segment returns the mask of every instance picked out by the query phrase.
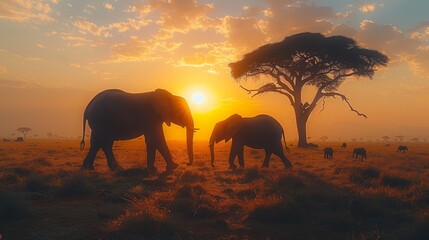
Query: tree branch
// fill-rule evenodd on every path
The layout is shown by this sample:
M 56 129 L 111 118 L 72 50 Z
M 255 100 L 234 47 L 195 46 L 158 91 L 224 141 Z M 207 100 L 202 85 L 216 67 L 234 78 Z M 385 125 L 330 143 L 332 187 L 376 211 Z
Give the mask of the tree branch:
M 337 96 L 341 97 L 341 99 L 347 103 L 351 111 L 355 112 L 358 116 L 361 116 L 367 118 L 367 116 L 365 114 L 361 113 L 355 109 L 353 107 L 346 96 L 342 94 L 335 92 L 331 92 L 327 93 L 322 93 L 322 96 L 323 98 L 330 97 L 336 98 L 334 97 Z
M 264 87 L 262 87 L 258 89 L 248 89 L 240 85 L 241 88 L 248 92 L 248 94 L 252 94 L 253 92 L 257 92 L 253 94 L 252 97 L 262 94 L 262 93 L 271 92 L 279 93 L 286 96 L 289 100 L 292 106 L 293 104 L 294 106 L 294 101 L 292 95 L 289 94 L 289 93 L 281 91 L 282 88 L 279 88 L 275 87 L 264 89 L 260 89 Z

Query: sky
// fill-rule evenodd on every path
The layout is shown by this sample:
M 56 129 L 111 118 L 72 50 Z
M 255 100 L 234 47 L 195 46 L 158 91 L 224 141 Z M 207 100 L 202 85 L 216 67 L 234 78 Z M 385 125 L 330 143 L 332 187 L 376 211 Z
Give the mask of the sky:
M 376 140 L 384 136 L 405 136 L 406 141 L 412 138 L 429 139 L 429 14 L 429 0 L 385 0 L 381 1 L 343 0 L 212 0 L 136 0 L 84 1 L 49 0 L 1 0 L 0 8 L 0 137 L 13 138 L 20 135 L 15 129 L 24 126 L 32 128 L 29 138 L 43 138 L 49 135 L 76 139 L 82 134 L 82 117 L 85 106 L 98 92 L 111 88 L 118 88 L 130 92 L 149 92 L 161 87 L 187 99 L 194 117 L 195 125 L 200 129 L 194 137 L 199 140 L 207 140 L 215 123 L 235 113 L 247 117 L 263 114 L 270 114 L 282 123 L 289 141 L 297 138 L 293 109 L 282 95 L 268 94 L 252 98 L 239 86 L 256 87 L 267 81 L 264 77 L 237 81 L 232 78 L 228 64 L 239 60 L 247 53 L 265 44 L 280 41 L 287 36 L 301 32 L 319 32 L 327 36 L 341 35 L 353 38 L 360 46 L 380 51 L 390 57 L 388 66 L 378 69 L 373 79 L 349 78 L 338 90 L 349 98 L 355 108 L 367 115 L 368 119 L 356 116 L 340 99 L 328 99 L 323 111 L 320 103 L 309 119 L 308 136 L 316 140 L 325 135 L 331 140 Z M 186 131 L 178 127 L 165 127 L 167 139 L 183 139 Z

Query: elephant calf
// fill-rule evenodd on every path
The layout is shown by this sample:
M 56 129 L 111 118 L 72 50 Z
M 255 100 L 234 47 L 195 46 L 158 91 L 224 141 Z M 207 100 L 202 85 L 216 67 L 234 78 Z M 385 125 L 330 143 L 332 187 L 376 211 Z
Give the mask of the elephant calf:
M 359 158 L 357 157 L 360 156 L 361 156 L 361 159 L 365 158 L 366 160 L 367 158 L 367 152 L 365 148 L 355 148 L 353 152 L 353 157 Z
M 324 158 L 327 159 L 332 159 L 333 157 L 333 155 L 334 151 L 332 147 L 325 147 L 324 150 Z
M 292 165 L 284 154 L 281 140 L 283 135 L 283 139 L 286 145 L 283 128 L 275 119 L 267 115 L 260 115 L 248 118 L 244 118 L 237 114 L 234 114 L 226 119 L 217 123 L 216 124 L 212 132 L 209 143 L 211 158 L 211 165 L 214 166 L 214 144 L 224 140 L 227 142 L 232 138 L 232 142 L 229 159 L 230 168 L 234 169 L 237 166 L 233 163 L 237 155 L 240 167 L 244 167 L 244 158 L 243 156 L 244 146 L 246 146 L 257 149 L 265 149 L 265 159 L 261 167 L 269 167 L 269 162 L 271 154 L 274 154 L 281 158 L 286 168 L 292 167 Z

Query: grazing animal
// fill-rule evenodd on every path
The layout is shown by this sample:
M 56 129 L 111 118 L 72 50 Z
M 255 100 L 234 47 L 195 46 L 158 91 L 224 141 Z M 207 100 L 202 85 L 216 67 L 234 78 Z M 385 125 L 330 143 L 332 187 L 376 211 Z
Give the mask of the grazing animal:
M 401 145 L 400 147 L 399 145 L 397 151 L 400 152 L 404 152 L 408 151 L 408 147 L 406 146 Z
M 353 152 L 353 157 L 359 158 L 358 157 L 358 155 L 359 157 L 360 155 L 362 160 L 363 158 L 367 159 L 367 153 L 366 149 L 361 147 L 362 148 L 355 148 Z
M 344 148 L 348 147 L 347 146 L 347 143 L 342 143 L 341 147 Z
M 22 137 L 17 137 L 15 140 L 15 142 L 24 142 L 24 138 Z
M 81 149 L 84 149 L 85 123 L 87 121 L 92 130 L 90 139 L 91 145 L 88 153 L 83 162 L 82 169 L 93 169 L 93 164 L 96 154 L 100 148 L 103 149 L 107 159 L 108 165 L 111 170 L 120 170 L 122 169 L 116 160 L 113 154 L 112 147 L 114 141 L 132 139 L 144 135 L 147 148 L 147 162 L 148 170 L 153 171 L 157 171 L 154 166 L 156 150 L 159 151 L 166 162 L 167 170 L 173 170 L 179 165 L 173 161 L 171 154 L 166 143 L 162 126 L 164 122 L 169 126 L 174 123 L 182 127 L 186 127 L 187 145 L 189 165 L 193 164 L 193 146 L 194 124 L 192 116 L 186 100 L 180 96 L 176 96 L 165 90 L 159 89 L 151 92 L 141 93 L 128 93 L 121 90 L 112 89 L 103 91 L 94 97 L 87 106 L 84 112 L 83 121 L 83 132 L 81 144 Z
M 266 115 L 260 115 L 248 118 L 244 118 L 237 114 L 234 114 L 224 120 L 216 123 L 209 140 L 209 144 L 211 157 L 211 165 L 214 166 L 214 144 L 224 140 L 227 142 L 232 138 L 232 143 L 229 158 L 230 169 L 236 168 L 234 161 L 237 155 L 240 167 L 244 167 L 244 158 L 243 156 L 244 146 L 246 146 L 257 149 L 265 149 L 265 159 L 262 165 L 262 167 L 268 168 L 271 154 L 275 154 L 282 159 L 286 169 L 293 166 L 284 154 L 281 140 L 283 135 L 283 140 L 286 146 L 284 133 L 283 129 L 279 122 L 270 116 Z
M 325 147 L 324 150 L 324 158 L 327 159 L 332 159 L 333 157 L 333 155 L 334 151 L 332 147 Z

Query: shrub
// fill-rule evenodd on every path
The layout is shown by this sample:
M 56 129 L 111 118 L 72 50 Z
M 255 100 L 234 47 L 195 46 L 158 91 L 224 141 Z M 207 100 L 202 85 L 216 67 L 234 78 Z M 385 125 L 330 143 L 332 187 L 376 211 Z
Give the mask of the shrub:
M 411 181 L 401 177 L 390 175 L 384 175 L 382 178 L 381 182 L 383 186 L 402 189 L 409 187 L 411 185 Z
M 364 186 L 370 186 L 372 181 L 372 180 L 377 179 L 379 178 L 380 172 L 378 169 L 372 168 L 356 168 L 351 171 L 349 178 L 350 182 Z
M 57 195 L 63 197 L 70 197 L 85 196 L 91 194 L 91 190 L 92 190 L 85 181 L 83 176 L 81 174 L 77 174 L 73 176 L 69 179 L 70 180 L 65 181 L 59 190 L 58 189 Z
M 238 191 L 236 194 L 237 198 L 245 200 L 252 199 L 256 198 L 257 194 L 256 194 L 255 190 L 251 189 L 245 189 L 247 190 Z
M 31 176 L 26 179 L 24 186 L 25 190 L 32 192 L 41 192 L 46 190 L 49 186 L 45 179 L 41 176 L 40 176 L 34 175 L 36 176 Z

